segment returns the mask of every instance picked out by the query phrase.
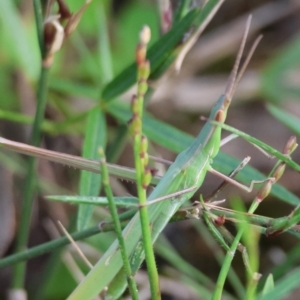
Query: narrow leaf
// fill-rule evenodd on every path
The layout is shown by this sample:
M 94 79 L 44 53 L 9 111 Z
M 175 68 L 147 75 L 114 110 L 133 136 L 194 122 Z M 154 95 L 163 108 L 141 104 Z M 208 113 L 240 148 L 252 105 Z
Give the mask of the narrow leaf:
M 269 274 L 265 282 L 264 287 L 262 293 L 263 295 L 267 294 L 267 293 L 272 291 L 274 288 L 274 279 L 272 274 Z
M 107 197 L 103 197 L 83 196 L 72 196 L 56 195 L 52 195 L 46 197 L 48 200 L 65 202 L 78 205 L 79 204 L 89 204 L 102 206 L 106 206 L 108 205 L 108 201 Z M 137 207 L 139 203 L 137 198 L 135 197 L 114 197 L 114 201 L 116 206 L 125 207 L 133 207 L 131 206 Z
M 299 287 L 300 268 L 295 268 L 292 272 L 288 273 L 285 277 L 275 283 L 275 287 L 270 292 L 258 297 L 258 300 L 270 300 L 268 299 L 276 300 L 283 299 L 289 295 L 292 291 Z
M 270 113 L 278 120 L 286 126 L 296 134 L 300 136 L 300 119 L 284 111 L 280 108 L 276 106 L 272 105 L 268 105 L 267 108 Z
M 192 10 L 177 24 L 165 35 L 159 40 L 149 49 L 147 57 L 150 61 L 151 69 L 151 73 L 169 56 L 171 52 L 174 48 L 181 40 L 184 34 L 186 33 L 198 14 L 199 14 L 199 10 Z M 119 95 L 124 92 L 133 85 L 136 81 L 136 73 L 137 75 L 136 63 L 133 63 L 127 68 L 119 75 L 112 80 L 104 89 L 102 93 L 102 98 L 105 102 L 113 99 Z
M 98 159 L 98 150 L 100 146 L 105 148 L 106 138 L 106 128 L 105 117 L 103 113 L 98 106 L 90 111 L 87 122 L 85 138 L 83 148 L 83 157 L 91 159 Z M 79 195 L 86 196 L 98 196 L 100 190 L 101 180 L 100 176 L 101 175 L 85 171 L 81 172 L 79 191 Z M 78 230 L 81 230 L 85 229 L 92 215 L 94 206 L 90 204 L 81 204 L 78 211 L 77 226 Z

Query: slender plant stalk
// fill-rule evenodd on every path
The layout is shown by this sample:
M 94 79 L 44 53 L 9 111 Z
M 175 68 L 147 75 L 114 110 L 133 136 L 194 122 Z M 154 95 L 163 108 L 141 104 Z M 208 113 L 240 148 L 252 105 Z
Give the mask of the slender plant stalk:
M 31 211 L 36 188 L 36 158 L 31 157 L 28 162 L 28 168 L 25 185 L 25 189 L 24 196 L 21 209 L 21 218 L 19 228 L 20 228 L 17 237 L 16 252 L 23 251 L 26 247 L 28 239 L 30 224 Z M 32 132 L 30 143 L 31 145 L 38 146 L 40 143 L 41 126 L 43 121 L 46 104 L 47 97 L 48 81 L 49 69 L 43 66 L 41 69 L 40 79 L 39 79 L 37 95 L 37 105 L 35 117 Z M 13 286 L 16 288 L 23 288 L 24 283 L 25 270 L 26 266 L 24 262 L 23 264 L 17 265 L 14 270 L 14 279 Z
M 69 244 L 70 242 L 67 237 L 62 237 L 51 241 L 32 248 L 28 250 L 24 250 L 23 252 L 14 254 L 0 260 L 0 269 L 17 263 L 31 259 L 37 256 L 45 254 L 64 246 Z M 85 230 L 71 234 L 71 237 L 75 240 L 81 240 L 100 233 L 114 230 L 114 224 L 110 223 L 104 223 L 99 226 L 94 226 Z M 127 222 L 121 224 L 123 227 L 127 225 Z
M 284 162 L 293 169 L 299 172 L 300 172 L 300 165 L 298 164 L 294 161 L 287 155 L 286 155 L 275 149 L 263 142 L 253 137 L 248 134 L 230 126 L 229 125 L 214 121 L 208 121 L 213 124 L 217 125 L 229 132 L 236 134 L 247 141 L 257 146 L 265 151 L 271 155 L 275 156 L 283 162 Z
M 21 210 L 21 218 L 19 226 L 19 230 L 16 243 L 16 253 L 20 252 L 26 249 L 29 234 L 31 211 L 36 188 L 36 178 L 35 174 L 36 166 L 36 158 L 31 157 L 28 162 L 28 168 L 25 185 L 25 190 Z M 37 95 L 37 106 L 31 135 L 30 144 L 34 146 L 39 146 L 41 138 L 41 129 L 44 118 L 44 114 L 46 105 L 48 85 L 49 67 L 42 65 L 38 84 Z M 38 38 L 41 56 L 43 58 L 45 53 L 44 49 L 43 32 L 43 20 L 42 9 L 40 0 L 33 0 L 34 9 L 36 24 Z M 24 284 L 26 266 L 25 262 L 15 266 L 14 270 L 13 283 L 13 288 L 23 288 Z
M 102 183 L 107 197 L 110 211 L 113 221 L 115 228 L 115 230 L 119 243 L 120 250 L 123 261 L 124 268 L 127 278 L 129 289 L 132 299 L 137 300 L 139 299 L 136 283 L 133 277 L 128 254 L 126 250 L 124 239 L 122 233 L 122 227 L 120 222 L 118 213 L 117 208 L 115 204 L 113 194 L 109 182 L 109 177 L 104 154 L 102 147 L 99 151 L 101 161 Z
M 146 137 L 142 135 L 142 121 L 144 101 L 144 97 L 148 88 L 147 80 L 150 73 L 150 65 L 148 60 L 146 60 L 146 48 L 150 38 L 150 29 L 146 25 L 141 32 L 140 37 L 140 42 L 137 47 L 136 54 L 136 59 L 138 67 L 138 89 L 137 96 L 134 96 L 132 100 L 132 108 L 133 116 L 130 125 L 134 141 L 134 155 L 136 172 L 137 186 L 137 192 L 140 205 L 140 217 L 142 236 L 148 275 L 150 283 L 151 295 L 153 300 L 157 300 L 161 299 L 158 272 L 156 266 L 154 251 L 152 243 L 151 228 L 148 212 L 148 207 L 146 206 L 147 200 L 147 196 L 146 192 L 151 180 L 151 173 L 147 166 L 148 161 L 147 146 L 147 141 Z
M 65 38 L 71 34 L 75 29 L 81 17 L 89 2 L 86 2 L 78 12 L 69 17 L 69 19 L 64 29 L 61 25 L 59 30 L 54 25 L 57 34 L 49 33 L 49 26 L 53 29 L 52 25 L 48 22 L 43 23 L 43 16 L 41 2 L 40 0 L 33 0 L 34 11 L 39 45 L 41 56 L 41 69 L 37 92 L 37 105 L 30 142 L 31 145 L 35 146 L 39 146 L 41 139 L 42 123 L 43 123 L 47 97 L 49 71 L 52 64 L 55 52 L 59 51 Z M 22 205 L 20 225 L 20 229 L 18 233 L 16 245 L 16 252 L 20 252 L 26 248 L 29 234 L 31 210 L 36 189 L 36 178 L 35 174 L 36 166 L 36 162 L 34 158 L 29 158 L 28 171 L 25 184 L 25 190 Z M 26 265 L 25 263 L 15 266 L 14 272 L 13 287 L 16 288 L 22 288 L 24 285 L 24 281 Z M 59 6 L 59 12 L 61 9 L 60 4 Z
M 41 1 L 39 0 L 32 0 L 33 2 L 34 11 L 36 23 L 36 27 L 38 40 L 41 56 L 42 57 L 43 57 L 45 52 L 45 48 L 43 34 L 43 15 Z
M 140 212 L 140 219 L 141 223 L 143 240 L 143 244 L 145 252 L 145 256 L 150 284 L 152 298 L 153 300 L 157 299 L 161 299 L 160 295 L 159 280 L 158 274 L 156 266 L 155 257 L 153 249 L 151 233 L 151 227 L 148 214 L 148 207 L 145 205 L 147 201 L 146 191 L 142 185 L 141 179 L 137 180 L 138 193 L 138 197 L 141 205 Z M 135 156 L 136 168 L 137 174 L 141 174 L 140 157 L 138 151 L 137 155 L 135 150 Z M 138 143 L 134 143 L 136 144 L 135 149 L 138 148 Z
M 194 226 L 195 226 L 196 229 L 201 235 L 206 244 L 214 251 L 214 255 L 217 261 L 220 265 L 220 267 L 223 263 L 223 260 L 225 256 L 221 248 L 215 247 L 217 246 L 216 241 L 207 228 L 205 228 L 203 223 L 201 222 L 195 222 Z M 228 275 L 228 279 L 235 292 L 238 296 L 239 299 L 243 299 L 245 295 L 245 290 L 241 281 L 237 274 L 234 270 L 230 269 Z
M 212 300 L 217 300 L 221 299 L 224 286 L 234 255 L 232 254 L 235 253 L 240 242 L 240 240 L 244 232 L 245 227 L 241 227 L 238 231 L 231 245 L 230 249 L 231 250 L 226 253 L 218 279 L 216 285 Z M 257 201 L 253 201 L 253 202 L 248 211 L 248 213 L 253 214 L 257 206 L 253 204 Z M 247 291 L 247 295 L 246 299 L 250 299 L 249 296 L 249 291 Z M 253 275 L 252 282 L 255 275 L 251 274 Z

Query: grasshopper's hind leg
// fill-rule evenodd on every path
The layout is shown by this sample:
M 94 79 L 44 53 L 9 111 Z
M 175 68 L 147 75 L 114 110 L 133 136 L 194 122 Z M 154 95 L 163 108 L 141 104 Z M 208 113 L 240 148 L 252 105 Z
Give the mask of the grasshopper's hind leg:
M 248 186 L 244 185 L 228 176 L 210 167 L 208 171 L 213 174 L 219 177 L 243 190 L 249 193 L 252 192 L 255 183 L 256 184 L 263 183 L 273 179 L 271 178 L 267 178 L 263 180 L 253 180 L 250 182 L 250 186 Z M 273 178 L 274 182 L 275 180 L 275 178 Z
M 205 198 L 205 202 L 210 202 L 230 183 L 228 181 L 224 180 L 211 194 L 211 195 Z M 246 157 L 236 168 L 229 173 L 228 178 L 234 178 L 237 174 L 239 172 L 246 166 L 250 159 L 250 157 Z

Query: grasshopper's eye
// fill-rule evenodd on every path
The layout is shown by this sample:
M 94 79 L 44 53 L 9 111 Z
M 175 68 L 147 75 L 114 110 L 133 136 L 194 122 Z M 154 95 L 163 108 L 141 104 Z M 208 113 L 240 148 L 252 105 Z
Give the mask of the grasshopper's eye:
M 215 117 L 215 121 L 223 123 L 225 120 L 225 115 L 223 110 L 218 110 L 218 112 L 217 112 Z

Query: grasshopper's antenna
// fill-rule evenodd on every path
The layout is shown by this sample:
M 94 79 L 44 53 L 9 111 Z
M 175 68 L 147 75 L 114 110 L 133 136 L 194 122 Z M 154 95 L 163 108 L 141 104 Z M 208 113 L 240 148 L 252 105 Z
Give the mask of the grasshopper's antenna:
M 234 84 L 233 90 L 232 92 L 234 93 L 236 89 L 238 84 L 242 77 L 248 65 L 250 60 L 252 57 L 254 52 L 263 36 L 261 35 L 259 35 L 254 42 L 247 56 L 245 61 L 242 66 L 240 70 L 236 80 Z
M 245 45 L 250 26 L 251 21 L 252 19 L 252 15 L 250 15 L 247 20 L 246 24 L 246 28 L 244 33 L 243 36 L 242 41 L 240 45 L 238 53 L 235 61 L 234 66 L 230 75 L 227 86 L 225 92 L 226 98 L 229 100 L 231 100 L 236 86 L 237 75 L 241 59 Z

